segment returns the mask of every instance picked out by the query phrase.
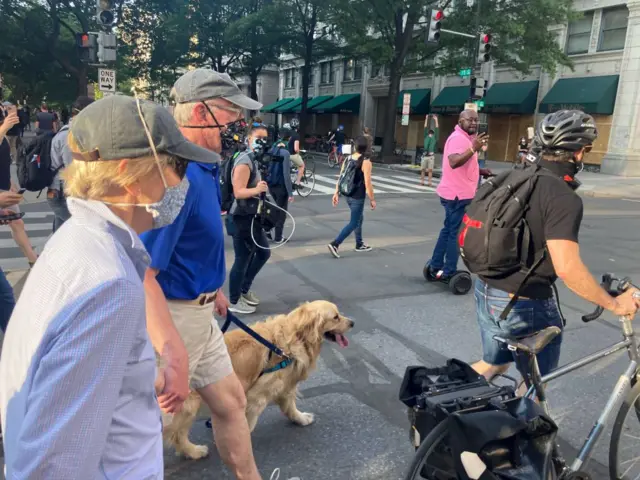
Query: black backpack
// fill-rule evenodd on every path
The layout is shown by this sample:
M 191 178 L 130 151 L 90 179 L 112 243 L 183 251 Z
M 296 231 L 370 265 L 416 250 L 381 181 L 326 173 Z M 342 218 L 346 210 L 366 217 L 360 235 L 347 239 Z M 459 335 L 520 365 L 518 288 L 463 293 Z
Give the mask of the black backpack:
M 39 135 L 30 143 L 22 147 L 18 155 L 17 164 L 17 175 L 20 186 L 29 191 L 38 192 L 50 186 L 59 169 L 51 169 L 51 146 L 55 133 L 51 132 L 46 132 Z
M 232 156 L 224 160 L 221 165 L 220 176 L 220 187 L 221 209 L 224 212 L 228 212 L 233 204 L 234 199 L 232 181 L 232 172 L 235 161 L 239 154 L 239 152 L 235 152 Z
M 466 208 L 458 238 L 460 254 L 466 266 L 471 272 L 487 278 L 508 276 L 520 271 L 525 273 L 524 279 L 513 296 L 512 300 L 501 316 L 506 318 L 526 281 L 542 263 L 545 257 L 545 249 L 534 253 L 534 258 L 530 260 L 533 241 L 528 223 L 525 218 L 532 192 L 540 175 L 554 175 L 535 164 L 528 163 L 516 167 L 489 180 L 480 187 L 471 203 Z
M 350 156 L 344 160 L 345 164 L 340 174 L 338 182 L 338 189 L 340 194 L 347 197 L 351 197 L 355 192 L 357 186 L 355 183 L 355 177 L 357 169 L 357 161 Z

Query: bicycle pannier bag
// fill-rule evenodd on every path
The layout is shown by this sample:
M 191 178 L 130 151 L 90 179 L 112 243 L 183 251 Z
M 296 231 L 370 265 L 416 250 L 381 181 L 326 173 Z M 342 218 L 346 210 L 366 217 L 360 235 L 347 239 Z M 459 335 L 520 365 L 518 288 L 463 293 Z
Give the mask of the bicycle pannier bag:
M 534 401 L 527 398 L 517 398 L 502 404 L 502 408 L 468 413 L 461 412 L 452 414 L 447 420 L 448 441 L 458 479 L 463 480 L 479 479 L 484 480 L 549 480 L 557 478 L 552 458 L 557 430 L 557 426 Z

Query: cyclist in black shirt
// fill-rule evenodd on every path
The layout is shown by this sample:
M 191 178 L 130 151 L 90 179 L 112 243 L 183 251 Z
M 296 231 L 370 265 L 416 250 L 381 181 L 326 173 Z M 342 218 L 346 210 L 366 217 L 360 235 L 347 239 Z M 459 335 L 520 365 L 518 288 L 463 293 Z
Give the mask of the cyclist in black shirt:
M 483 360 L 474 364 L 474 369 L 488 378 L 505 371 L 513 358 L 511 352 L 493 339 L 494 335 L 519 337 L 533 334 L 550 326 L 564 327 L 552 286 L 558 277 L 579 296 L 619 315 L 633 315 L 640 305 L 640 300 L 633 298 L 634 288 L 616 298 L 611 297 L 592 276 L 580 257 L 578 235 L 583 214 L 582 199 L 574 192 L 579 184 L 574 176 L 581 170 L 584 153 L 590 151 L 597 136 L 596 126 L 592 117 L 580 111 L 564 110 L 547 115 L 539 125 L 534 141 L 541 166 L 556 175 L 539 177 L 532 193 L 525 219 L 530 227 L 535 251 L 539 251 L 546 247 L 546 258 L 527 282 L 505 321 L 498 319 L 524 278 L 524 274 L 519 272 L 501 279 L 478 277 L 475 289 L 476 306 L 483 347 Z M 562 334 L 556 337 L 537 357 L 542 376 L 558 365 Z

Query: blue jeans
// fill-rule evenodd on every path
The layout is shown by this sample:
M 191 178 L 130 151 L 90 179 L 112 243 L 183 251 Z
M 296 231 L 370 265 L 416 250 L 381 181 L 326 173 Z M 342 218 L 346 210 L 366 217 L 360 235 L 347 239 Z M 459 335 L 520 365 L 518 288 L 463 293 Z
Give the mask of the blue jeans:
M 264 230 L 255 222 L 251 223 L 252 216 L 227 216 L 227 224 L 228 232 L 232 235 L 235 259 L 229 274 L 229 300 L 232 304 L 236 304 L 243 293 L 249 292 L 253 281 L 270 257 L 269 245 Z M 254 244 L 251 233 L 253 227 L 253 236 L 258 244 L 266 248 L 259 248 Z
M 0 268 L 0 329 L 5 332 L 12 313 L 15 306 L 15 300 L 13 290 L 6 277 L 5 273 Z
M 500 316 L 510 300 L 509 293 L 489 286 L 481 279 L 476 279 L 475 295 L 477 319 L 480 330 L 483 348 L 483 360 L 487 363 L 493 365 L 504 365 L 514 361 L 513 355 L 504 344 L 499 343 L 493 339 L 494 335 L 517 337 L 529 336 L 550 326 L 563 327 L 562 319 L 555 298 L 543 299 L 518 299 L 504 321 L 500 320 Z M 537 356 L 540 372 L 543 376 L 557 367 L 559 361 L 562 338 L 561 333 L 551 341 Z
M 435 270 L 443 270 L 445 276 L 450 276 L 456 274 L 459 252 L 457 238 L 458 233 L 466 207 L 472 200 L 447 200 L 440 197 L 440 201 L 445 211 L 444 225 L 440 232 L 439 237 L 436 243 L 430 263 L 430 266 Z
M 67 207 L 66 200 L 67 199 L 63 196 L 59 197 L 53 198 L 46 198 L 49 206 L 54 214 L 53 227 L 54 234 L 62 225 L 65 222 L 71 217 L 71 215 Z
M 362 235 L 363 216 L 365 199 L 355 199 L 347 197 L 347 203 L 351 212 L 350 221 L 342 230 L 333 242 L 334 245 L 339 246 L 351 233 L 355 231 L 356 246 L 363 244 Z

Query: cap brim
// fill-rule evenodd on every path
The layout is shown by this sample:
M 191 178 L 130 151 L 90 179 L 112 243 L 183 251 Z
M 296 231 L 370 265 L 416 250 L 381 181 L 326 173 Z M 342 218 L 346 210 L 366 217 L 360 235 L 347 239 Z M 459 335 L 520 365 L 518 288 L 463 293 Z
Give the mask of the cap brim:
M 263 106 L 263 104 L 259 102 L 254 100 L 247 96 L 242 94 L 235 94 L 237 95 L 225 96 L 223 98 L 236 105 L 244 109 L 251 110 L 260 110 Z
M 221 163 L 221 156 L 215 152 L 208 150 L 188 141 L 185 140 L 172 149 L 166 151 L 171 154 L 187 160 L 201 163 L 210 164 Z

